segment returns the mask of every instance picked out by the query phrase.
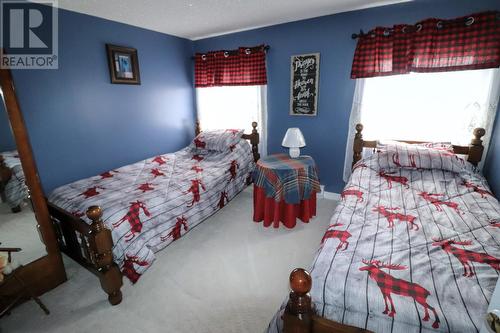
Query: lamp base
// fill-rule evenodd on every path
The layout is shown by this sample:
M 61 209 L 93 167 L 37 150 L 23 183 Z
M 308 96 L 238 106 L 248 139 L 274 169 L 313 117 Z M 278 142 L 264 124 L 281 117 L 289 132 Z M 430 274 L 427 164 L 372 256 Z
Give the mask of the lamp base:
M 289 154 L 291 158 L 298 158 L 300 155 L 300 148 L 292 147 L 290 148 L 289 149 Z

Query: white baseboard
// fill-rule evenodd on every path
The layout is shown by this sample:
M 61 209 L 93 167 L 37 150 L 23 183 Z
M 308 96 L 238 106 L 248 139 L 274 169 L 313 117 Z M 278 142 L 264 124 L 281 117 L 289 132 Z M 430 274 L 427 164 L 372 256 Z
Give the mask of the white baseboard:
M 341 197 L 339 193 L 330 192 L 324 191 L 323 193 L 323 197 L 324 199 L 337 201 L 341 200 Z
M 340 194 L 332 192 L 329 192 L 325 191 L 325 187 L 324 185 L 320 185 L 321 191 L 317 196 L 319 198 L 338 201 L 341 199 Z

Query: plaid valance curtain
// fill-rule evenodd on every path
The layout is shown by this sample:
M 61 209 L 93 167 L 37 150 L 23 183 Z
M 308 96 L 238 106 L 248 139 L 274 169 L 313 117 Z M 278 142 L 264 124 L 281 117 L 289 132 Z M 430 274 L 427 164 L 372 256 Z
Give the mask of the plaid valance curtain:
M 500 67 L 500 11 L 489 11 L 449 20 L 430 18 L 413 25 L 396 25 L 391 28 L 378 27 L 366 34 L 362 34 L 359 38 L 353 61 L 351 76 L 352 79 L 402 74 L 413 72 L 436 72 L 491 68 Z
M 206 53 L 197 53 L 195 56 L 195 87 L 233 86 L 246 85 L 263 85 L 267 84 L 266 64 L 266 54 L 264 45 L 256 47 L 241 47 L 237 50 L 231 51 L 214 51 Z

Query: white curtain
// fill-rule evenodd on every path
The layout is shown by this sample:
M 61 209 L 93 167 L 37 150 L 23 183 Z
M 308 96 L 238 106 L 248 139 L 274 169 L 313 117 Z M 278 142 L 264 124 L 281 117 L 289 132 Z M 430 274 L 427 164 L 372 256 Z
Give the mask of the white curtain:
M 355 128 L 356 124 L 361 123 L 361 114 L 363 98 L 364 87 L 365 79 L 357 79 L 356 83 L 351 112 L 349 120 L 349 127 L 345 154 L 344 171 L 343 176 L 344 182 L 347 182 L 351 174 L 352 163 L 353 159 L 353 142 L 355 134 L 356 133 Z
M 472 137 L 472 130 L 477 127 L 484 127 L 487 133 L 483 138 L 486 154 L 498 105 L 500 90 L 500 69 L 495 69 L 465 71 L 400 75 L 357 80 L 351 113 L 344 169 L 344 181 L 348 180 L 351 172 L 352 154 L 352 142 L 355 132 L 354 125 L 360 121 L 364 126 L 363 137 L 368 140 L 381 140 L 400 139 L 439 142 L 450 142 L 461 145 L 467 145 Z M 483 168 L 484 157 L 479 167 Z
M 255 120 L 258 124 L 258 129 L 260 137 L 259 151 L 262 157 L 267 155 L 267 85 L 253 86 L 232 86 L 201 88 L 196 88 L 197 108 L 198 117 L 202 130 L 225 129 L 231 128 L 238 129 L 244 129 L 246 133 L 250 133 L 252 129 L 251 124 Z

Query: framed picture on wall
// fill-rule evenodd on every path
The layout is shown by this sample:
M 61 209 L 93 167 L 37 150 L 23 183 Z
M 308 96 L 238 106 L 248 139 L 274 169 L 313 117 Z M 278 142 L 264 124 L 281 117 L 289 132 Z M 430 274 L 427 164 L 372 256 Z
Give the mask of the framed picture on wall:
M 106 44 L 111 83 L 120 84 L 140 84 L 140 77 L 137 50 L 133 48 L 119 46 L 108 44 Z
M 293 55 L 291 58 L 291 79 L 290 102 L 290 115 L 311 116 L 316 116 L 317 114 L 318 86 L 320 53 L 313 53 L 311 54 Z

